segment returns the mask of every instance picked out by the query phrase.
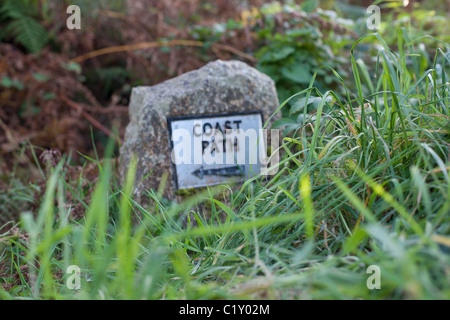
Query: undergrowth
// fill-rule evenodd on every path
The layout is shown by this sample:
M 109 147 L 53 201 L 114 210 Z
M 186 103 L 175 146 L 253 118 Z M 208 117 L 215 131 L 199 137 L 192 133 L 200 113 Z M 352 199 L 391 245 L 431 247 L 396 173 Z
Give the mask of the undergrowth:
M 403 41 L 397 52 L 392 51 L 380 36 L 376 34 L 361 39 L 353 45 L 351 61 L 356 90 L 341 98 L 332 91 L 322 92 L 314 87 L 314 75 L 308 88 L 291 97 L 304 102 L 294 111 L 301 115 L 298 122 L 290 123 L 282 145 L 285 155 L 279 165 L 279 172 L 264 185 L 255 178 L 247 181 L 238 192 L 227 186 L 212 188 L 181 203 L 164 204 L 160 194 L 152 190 L 148 191 L 148 207 L 133 201 L 133 181 L 135 165 L 131 165 L 123 187 L 116 182 L 112 162 L 94 160 L 101 174 L 88 201 L 84 192 L 66 181 L 63 160 L 49 174 L 45 193 L 37 216 L 27 213 L 22 215 L 20 228 L 2 235 L 0 239 L 0 296 L 4 299 L 197 299 L 239 298 L 290 299 L 450 299 L 450 270 L 449 105 L 449 46 L 441 42 L 431 65 L 424 67 L 419 39 Z M 371 76 L 353 56 L 359 44 L 374 39 L 379 45 L 376 74 Z M 366 269 L 375 264 L 381 269 L 381 289 L 368 290 Z M 65 272 L 71 264 L 81 268 L 81 289 L 70 290 L 66 284 L 72 274 Z M 69 219 L 72 208 L 66 201 L 68 194 L 84 205 L 85 216 L 77 220 Z M 346 84 L 334 70 L 329 70 L 342 84 L 345 92 Z M 208 213 L 197 208 L 199 204 L 207 204 Z M 226 194 L 227 201 L 218 200 L 217 194 Z M 287 99 L 279 109 L 289 104 Z

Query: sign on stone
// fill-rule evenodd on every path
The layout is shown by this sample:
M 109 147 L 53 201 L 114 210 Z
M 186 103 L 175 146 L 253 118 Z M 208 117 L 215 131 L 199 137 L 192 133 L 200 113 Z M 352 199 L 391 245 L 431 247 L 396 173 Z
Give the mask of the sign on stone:
M 231 180 L 242 180 L 266 170 L 259 157 L 252 156 L 252 149 L 259 145 L 254 136 L 259 134 L 258 130 L 267 122 L 267 129 L 280 117 L 279 111 L 272 117 L 279 104 L 274 82 L 266 75 L 240 61 L 225 61 L 217 60 L 197 69 L 153 86 L 142 86 L 133 88 L 129 106 L 130 112 L 130 122 L 127 128 L 121 150 L 120 170 L 121 181 L 125 180 L 132 157 L 137 158 L 135 193 L 136 201 L 143 204 L 149 200 L 149 189 L 161 190 L 166 199 L 181 201 L 177 189 L 211 185 Z M 234 147 L 230 133 L 225 131 L 236 129 L 237 141 L 241 138 L 239 134 L 252 136 L 246 138 L 246 147 L 239 142 Z M 271 144 L 271 151 L 276 149 L 272 144 L 278 139 L 268 132 L 266 141 Z M 219 140 L 226 138 L 224 143 L 221 151 Z M 263 153 L 265 149 L 259 148 L 254 154 Z M 194 147 L 200 150 L 194 152 Z M 244 153 L 246 159 L 242 161 Z M 269 167 L 273 167 L 272 160 Z M 252 165 L 251 160 L 256 160 Z
M 257 175 L 261 172 L 261 164 L 266 162 L 266 149 L 264 133 L 262 129 L 263 125 L 262 112 L 249 112 L 242 114 L 233 113 L 207 116 L 173 117 L 168 117 L 169 129 L 172 146 L 172 161 L 174 165 L 174 179 L 177 190 L 210 186 L 228 182 L 239 182 Z

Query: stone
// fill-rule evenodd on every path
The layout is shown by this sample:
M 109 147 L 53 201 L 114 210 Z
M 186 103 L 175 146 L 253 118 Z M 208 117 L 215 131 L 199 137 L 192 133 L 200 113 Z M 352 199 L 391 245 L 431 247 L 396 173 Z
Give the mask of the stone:
M 129 108 L 130 120 L 120 152 L 120 162 L 119 171 L 123 182 L 133 154 L 137 156 L 136 188 L 135 192 L 139 202 L 145 195 L 145 190 L 152 189 L 158 190 L 165 172 L 169 175 L 164 190 L 164 196 L 169 199 L 176 199 L 176 193 L 174 174 L 174 168 L 171 155 L 171 141 L 168 124 L 168 118 L 176 117 L 216 115 L 220 114 L 247 113 L 261 112 L 264 125 L 274 113 L 279 105 L 275 85 L 272 79 L 246 64 L 239 61 L 226 61 L 219 60 L 209 63 L 203 67 L 150 87 L 143 86 L 133 88 Z M 274 120 L 278 119 L 280 115 L 276 113 L 269 122 L 269 127 Z

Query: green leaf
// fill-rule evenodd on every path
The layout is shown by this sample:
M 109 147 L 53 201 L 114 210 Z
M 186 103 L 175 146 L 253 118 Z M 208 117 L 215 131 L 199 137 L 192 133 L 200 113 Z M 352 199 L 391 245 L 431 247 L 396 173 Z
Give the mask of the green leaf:
M 23 90 L 24 89 L 24 85 L 23 84 L 20 80 L 14 79 L 9 78 L 8 76 L 4 76 L 1 81 L 0 84 L 2 86 L 8 88 L 15 88 L 19 90 Z
M 308 0 L 304 2 L 303 2 L 301 6 L 302 10 L 308 13 L 314 11 L 318 5 L 318 2 L 315 0 Z
M 22 18 L 26 16 L 30 16 L 36 13 L 35 7 L 29 5 L 23 0 L 5 0 L 3 4 L 1 5 L 0 10 L 0 20 L 13 19 L 18 19 Z
M 282 128 L 284 127 L 285 128 L 284 133 L 286 133 L 290 131 L 298 129 L 299 125 L 298 124 L 295 120 L 288 118 L 282 118 L 274 122 L 272 127 L 273 129 Z
M 62 66 L 67 70 L 74 72 L 81 75 L 82 69 L 80 65 L 80 64 L 74 62 L 71 62 L 67 63 L 62 63 Z
M 170 47 L 160 47 L 159 50 L 160 52 L 165 53 L 170 53 L 171 49 Z
M 51 100 L 56 98 L 56 94 L 49 92 L 47 94 L 46 92 L 43 96 L 44 100 Z
M 10 23 L 6 28 L 6 33 L 14 37 L 16 41 L 24 46 L 28 51 L 32 53 L 36 53 L 40 51 L 46 44 L 48 40 L 48 35 L 46 30 L 39 22 L 32 18 L 28 17 L 22 17 Z
M 291 67 L 283 67 L 281 70 L 282 74 L 288 79 L 297 83 L 304 84 L 308 84 L 312 76 L 309 65 L 301 64 L 296 64 L 295 66 Z
M 12 79 L 6 76 L 4 76 L 1 81 L 0 83 L 3 87 L 10 88 L 11 88 L 13 83 Z
M 279 67 L 276 65 L 270 64 L 266 64 L 268 65 L 259 65 L 258 67 L 259 71 L 268 75 L 276 82 L 280 80 L 279 71 Z
M 295 47 L 289 46 L 285 46 L 279 49 L 266 51 L 261 57 L 260 60 L 261 63 L 266 62 L 276 62 L 284 59 L 296 51 Z
M 304 98 L 300 98 L 297 102 L 295 102 L 291 109 L 290 114 L 292 114 L 298 112 L 303 111 L 304 108 L 306 103 L 306 97 L 302 97 Z M 314 109 L 316 109 L 319 105 L 323 98 L 322 97 L 310 96 L 307 103 L 308 106 L 313 105 Z M 330 96 L 326 96 L 326 103 L 328 103 L 332 101 L 334 99 Z
M 49 76 L 46 75 L 41 73 L 33 73 L 33 78 L 39 82 L 45 82 L 49 80 Z
M 287 36 L 294 37 L 307 36 L 311 36 L 315 38 L 317 38 L 318 34 L 316 30 L 312 28 L 295 28 L 288 30 L 286 33 Z

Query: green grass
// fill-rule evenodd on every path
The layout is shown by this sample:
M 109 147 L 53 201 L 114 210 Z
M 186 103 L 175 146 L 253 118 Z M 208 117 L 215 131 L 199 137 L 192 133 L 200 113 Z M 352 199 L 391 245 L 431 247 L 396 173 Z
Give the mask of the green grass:
M 196 195 L 181 204 L 169 204 L 156 192 L 148 190 L 149 208 L 144 208 L 133 201 L 132 189 L 135 166 L 131 165 L 124 186 L 118 185 L 110 163 L 97 161 L 101 174 L 91 194 L 65 180 L 64 162 L 55 168 L 49 177 L 38 215 L 22 214 L 21 230 L 27 237 L 4 233 L 0 243 L 0 261 L 7 270 L 0 270 L 0 284 L 13 286 L 8 291 L 0 289 L 0 299 L 236 299 L 450 299 L 450 280 L 449 96 L 449 46 L 442 43 L 433 60 L 426 64 L 418 48 L 419 41 L 405 40 L 397 53 L 391 51 L 377 34 L 356 42 L 351 51 L 357 50 L 359 42 L 375 39 L 381 45 L 375 68 L 352 58 L 355 93 L 349 92 L 345 100 L 339 100 L 333 91 L 321 93 L 312 85 L 290 99 L 319 97 L 314 111 L 300 110 L 301 121 L 292 126 L 281 147 L 284 153 L 278 173 L 263 185 L 256 179 L 248 180 L 238 192 L 226 186 L 213 188 Z M 81 290 L 71 290 L 65 285 L 70 275 L 65 272 L 69 265 L 78 265 L 82 270 Z M 66 202 L 67 193 L 85 206 L 86 216 L 78 222 L 68 219 L 71 209 Z M 381 290 L 369 290 L 365 284 L 369 276 L 366 271 L 370 265 L 379 265 L 381 272 Z M 344 87 L 345 82 L 335 74 Z

